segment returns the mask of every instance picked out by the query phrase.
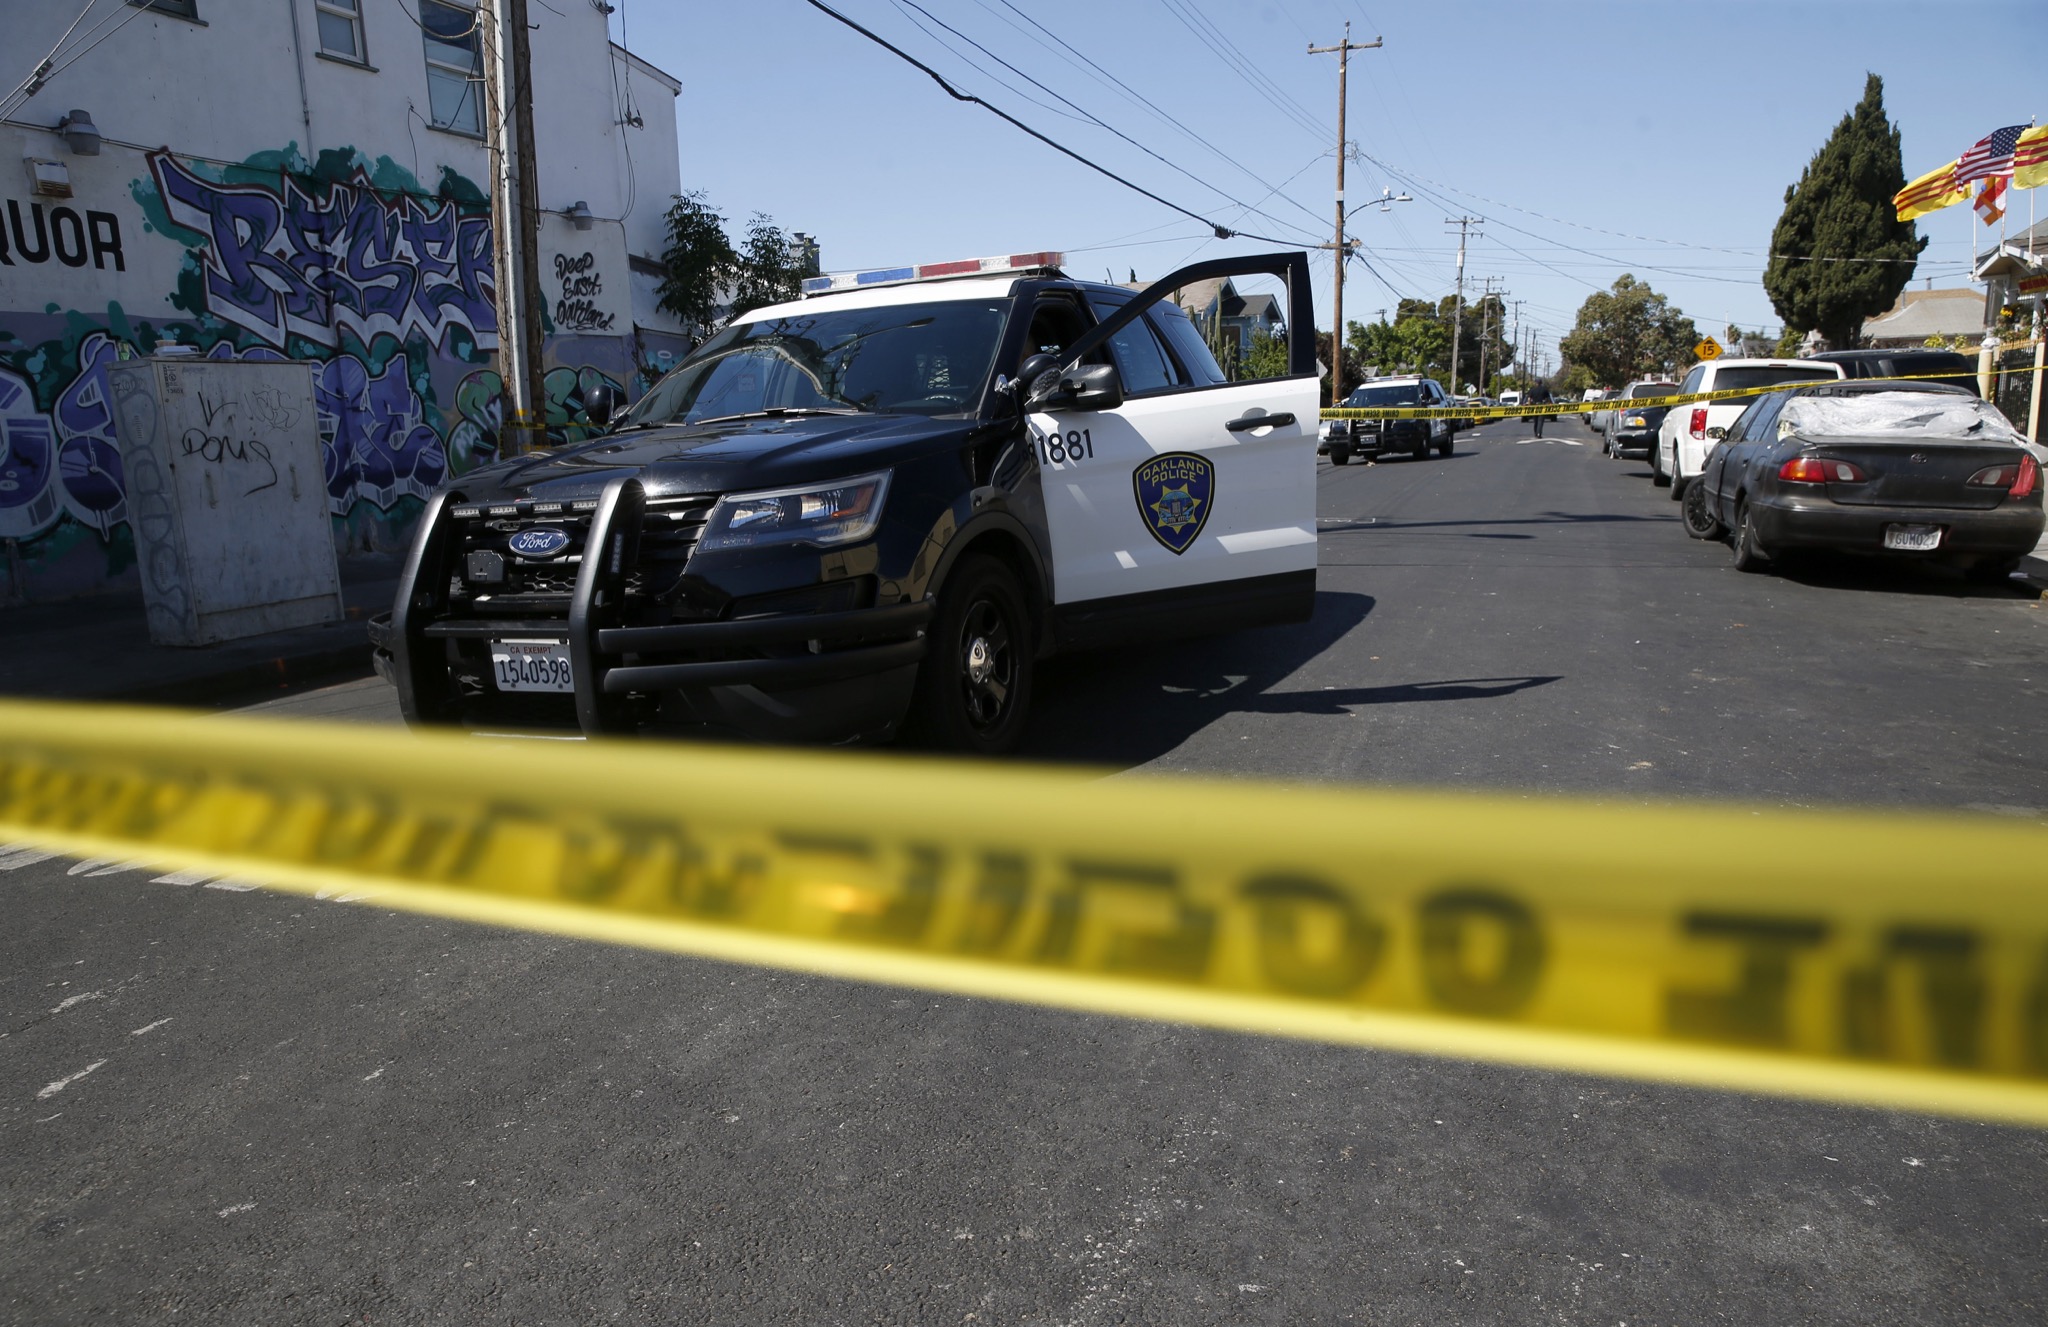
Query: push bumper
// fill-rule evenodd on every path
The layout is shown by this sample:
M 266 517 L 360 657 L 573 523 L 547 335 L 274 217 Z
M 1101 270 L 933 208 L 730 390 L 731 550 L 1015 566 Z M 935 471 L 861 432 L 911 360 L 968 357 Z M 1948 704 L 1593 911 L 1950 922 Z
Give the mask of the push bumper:
M 2044 511 L 2039 505 L 2004 505 L 1988 509 L 1923 508 L 1892 506 L 1859 506 L 1837 503 L 1822 497 L 1777 497 L 1753 501 L 1752 519 L 1756 537 L 1767 551 L 1822 550 L 1926 560 L 1963 560 L 2022 557 L 2038 544 L 2044 529 Z M 1884 545 L 1885 527 L 1897 524 L 1933 525 L 1942 528 L 1941 543 L 1935 550 L 1921 552 L 1887 549 Z
M 810 741 L 862 736 L 892 728 L 908 708 L 934 607 L 931 599 L 843 611 L 645 625 L 622 623 L 632 539 L 645 508 L 638 481 L 623 479 L 608 485 L 596 506 L 566 618 L 479 619 L 446 614 L 450 547 L 442 495 L 431 502 L 401 578 L 393 613 L 369 622 L 374 669 L 397 686 L 405 718 L 416 723 L 460 723 L 464 698 L 457 695 L 450 674 L 451 641 L 560 640 L 571 650 L 575 723 L 586 735 L 633 730 L 651 707 L 632 697 L 679 700 L 684 717 L 724 723 L 767 738 Z

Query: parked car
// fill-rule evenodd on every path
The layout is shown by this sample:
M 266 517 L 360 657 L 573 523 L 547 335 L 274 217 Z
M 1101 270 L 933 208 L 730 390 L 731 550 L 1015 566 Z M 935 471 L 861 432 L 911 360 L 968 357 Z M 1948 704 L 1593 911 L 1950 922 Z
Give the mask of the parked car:
M 1974 361 L 1958 352 L 1921 348 L 1900 349 L 1860 349 L 1819 352 L 1809 357 L 1813 360 L 1841 364 L 1847 378 L 1926 378 L 1963 388 L 1974 395 L 1979 394 Z
M 1584 417 L 1589 428 L 1596 432 L 1602 432 L 1611 413 L 1611 409 L 1586 412 Z M 1614 398 L 1617 394 L 1603 388 L 1589 388 L 1580 396 L 1581 403 L 1591 403 L 1607 401 Z
M 1400 451 L 1418 460 L 1427 459 L 1432 449 L 1440 456 L 1450 457 L 1459 421 L 1442 419 L 1365 419 L 1333 419 L 1323 430 L 1318 450 L 1329 455 L 1334 465 L 1346 465 L 1355 454 L 1372 458 Z M 1404 407 L 1449 407 L 1451 398 L 1434 379 L 1407 376 L 1375 379 L 1354 390 L 1341 404 L 1348 409 Z
M 1521 406 L 1524 402 L 1523 394 L 1520 390 L 1512 389 L 1502 392 L 1497 403 L 1502 406 Z
M 1712 450 L 1684 502 L 1684 524 L 1694 538 L 1729 538 L 1738 570 L 1760 571 L 1801 550 L 1819 550 L 1958 564 L 1973 578 L 2001 584 L 2042 537 L 2044 525 L 2041 467 L 2021 436 L 1996 408 L 1961 388 L 1930 383 L 1838 382 L 1772 392 L 1749 406 Z
M 1700 472 L 1713 439 L 1732 425 L 1754 398 L 1744 396 L 1723 401 L 1705 402 L 1669 410 L 1660 424 L 1651 456 L 1654 483 L 1670 486 L 1673 500 L 1681 500 L 1688 482 Z M 1762 389 L 1787 383 L 1847 377 L 1842 365 L 1811 360 L 1763 358 L 1734 358 L 1704 362 L 1694 366 L 1679 385 L 1679 395 L 1751 388 Z
M 1632 408 L 1617 405 L 1615 409 L 1604 413 L 1603 451 L 1618 459 L 1633 455 L 1647 457 L 1654 444 L 1658 430 L 1670 406 L 1644 406 Z M 1661 380 L 1637 380 L 1625 385 L 1617 400 L 1623 402 L 1674 395 L 1680 390 L 1678 384 Z

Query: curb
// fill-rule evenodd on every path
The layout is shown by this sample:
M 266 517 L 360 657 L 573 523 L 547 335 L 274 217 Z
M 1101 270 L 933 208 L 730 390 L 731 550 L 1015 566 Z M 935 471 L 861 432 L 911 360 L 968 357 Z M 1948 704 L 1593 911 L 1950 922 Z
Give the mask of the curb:
M 254 693 L 271 694 L 311 685 L 372 675 L 371 651 L 366 632 L 363 637 L 343 645 L 225 666 L 214 672 L 152 684 L 89 693 L 70 699 L 199 707 L 234 699 L 249 698 Z

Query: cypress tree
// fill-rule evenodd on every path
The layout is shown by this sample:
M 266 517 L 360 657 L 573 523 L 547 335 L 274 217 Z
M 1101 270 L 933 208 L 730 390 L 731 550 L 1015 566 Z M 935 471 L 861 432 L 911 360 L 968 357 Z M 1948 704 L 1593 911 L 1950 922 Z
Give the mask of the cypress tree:
M 1765 289 L 1788 329 L 1817 330 L 1834 349 L 1855 346 L 1864 320 L 1889 310 L 1911 278 L 1915 260 L 1926 244 L 1912 221 L 1898 222 L 1891 198 L 1905 185 L 1899 131 L 1886 119 L 1880 77 L 1871 73 L 1861 100 L 1841 121 L 1785 196 L 1785 206 L 1772 235 L 1772 255 L 1763 277 Z

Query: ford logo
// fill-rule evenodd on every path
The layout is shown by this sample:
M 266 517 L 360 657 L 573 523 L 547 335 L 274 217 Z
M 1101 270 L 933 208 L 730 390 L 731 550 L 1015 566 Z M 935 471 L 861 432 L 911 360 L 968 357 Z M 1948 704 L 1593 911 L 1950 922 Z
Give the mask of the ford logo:
M 533 559 L 551 558 L 561 553 L 570 544 L 570 537 L 564 530 L 548 527 L 524 529 L 513 534 L 508 541 L 508 549 L 518 557 Z

